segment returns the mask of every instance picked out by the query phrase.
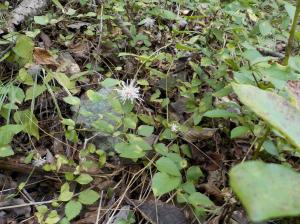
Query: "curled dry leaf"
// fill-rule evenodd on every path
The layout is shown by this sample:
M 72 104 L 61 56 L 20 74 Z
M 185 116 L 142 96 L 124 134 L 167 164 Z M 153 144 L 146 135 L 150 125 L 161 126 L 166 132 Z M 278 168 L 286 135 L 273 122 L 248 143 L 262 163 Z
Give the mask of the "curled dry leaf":
M 60 72 L 71 75 L 74 74 L 78 73 L 80 72 L 80 68 L 79 66 L 71 55 L 70 53 L 66 52 L 61 54 L 58 59 L 59 63 L 59 67 L 58 67 L 56 72 Z
M 87 58 L 89 57 L 90 47 L 88 42 L 86 41 L 82 41 L 80 42 L 71 44 L 68 46 L 70 51 L 74 56 L 82 58 Z
M 34 49 L 33 56 L 36 63 L 36 64 L 43 65 L 58 66 L 58 64 L 54 58 L 50 53 L 48 50 L 42 48 L 36 47 Z
M 190 129 L 185 133 L 183 135 L 184 139 L 185 139 L 190 142 L 195 142 L 199 140 L 203 140 L 212 138 L 216 132 L 218 130 L 215 128 L 205 128 L 195 127 Z

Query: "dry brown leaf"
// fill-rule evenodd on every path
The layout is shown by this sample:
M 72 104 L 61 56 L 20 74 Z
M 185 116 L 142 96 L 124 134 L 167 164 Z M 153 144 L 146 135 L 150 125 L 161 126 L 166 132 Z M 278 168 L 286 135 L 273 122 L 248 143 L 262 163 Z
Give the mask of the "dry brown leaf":
M 71 44 L 68 46 L 71 53 L 75 55 L 73 56 L 84 58 L 88 58 L 90 50 L 90 46 L 89 46 L 88 42 L 82 41 L 80 42 Z
M 47 65 L 58 66 L 58 64 L 54 58 L 49 52 L 48 50 L 42 48 L 36 47 L 34 49 L 33 56 L 36 63 L 36 64 L 43 65 Z
M 216 128 L 205 128 L 195 127 L 190 129 L 185 133 L 183 135 L 184 139 L 188 140 L 190 142 L 195 142 L 199 140 L 204 140 L 209 139 L 213 137 L 217 130 Z
M 42 40 L 46 49 L 49 49 L 51 47 L 52 43 L 52 42 L 49 36 L 43 32 L 41 32 L 40 37 Z

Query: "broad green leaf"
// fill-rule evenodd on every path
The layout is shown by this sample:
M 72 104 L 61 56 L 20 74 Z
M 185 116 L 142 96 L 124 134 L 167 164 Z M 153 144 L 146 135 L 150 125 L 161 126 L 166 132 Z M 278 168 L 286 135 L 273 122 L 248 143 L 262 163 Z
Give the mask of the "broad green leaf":
M 287 2 L 284 2 L 284 6 L 291 20 L 293 20 L 296 8 L 296 7 L 291 4 Z
M 34 44 L 31 38 L 28 37 L 24 35 L 20 35 L 17 40 L 16 43 L 15 47 L 13 49 L 16 55 L 22 58 L 27 62 L 31 61 L 33 52 Z
M 135 144 L 129 143 L 119 143 L 115 145 L 115 149 L 119 154 L 120 152 L 120 156 L 124 158 L 136 159 L 144 157 L 146 153 L 145 152 L 142 148 Z
M 10 145 L 6 145 L 8 146 L 0 146 L 0 158 L 2 157 L 6 157 L 14 155 L 14 151 L 12 149 Z
M 123 123 L 124 121 L 124 127 L 126 128 L 135 129 L 136 127 L 137 122 L 138 120 L 136 115 L 132 113 L 131 113 L 126 116 L 125 117 Z
M 80 174 L 80 176 L 75 179 L 75 181 L 82 185 L 84 185 L 89 183 L 94 179 L 88 174 Z
M 236 115 L 235 113 L 227 111 L 228 110 L 218 109 L 213 109 L 215 110 L 211 110 L 204 113 L 203 116 L 211 118 L 226 118 L 235 117 Z
M 73 219 L 78 215 L 79 215 L 80 212 L 82 208 L 82 204 L 79 202 L 72 200 L 68 202 L 65 206 L 65 214 L 67 218 L 69 221 Z
M 293 144 L 300 150 L 300 125 L 300 111 L 295 107 L 288 102 L 283 97 L 279 96 L 274 93 L 262 90 L 256 87 L 248 85 L 237 84 L 233 84 L 233 88 L 235 92 L 238 96 L 242 103 L 243 103 L 256 113 L 260 117 L 265 120 L 281 133 Z
M 277 218 L 291 216 L 296 216 L 300 215 L 300 174 L 285 166 L 277 164 L 267 164 L 260 161 L 250 161 L 238 165 L 231 169 L 229 174 L 230 178 L 230 185 L 246 209 L 249 216 L 252 221 L 257 222 Z
M 205 195 L 199 192 L 195 192 L 191 194 L 188 198 L 188 202 L 194 206 L 195 207 L 199 207 L 197 206 L 204 207 L 210 207 L 214 206 L 214 203 Z
M 151 136 L 154 130 L 154 128 L 155 127 L 146 125 L 142 125 L 140 126 L 139 126 L 138 130 L 138 134 L 142 136 L 148 137 Z
M 25 101 L 34 99 L 43 93 L 47 88 L 45 85 L 35 85 L 30 87 L 26 90 L 26 94 Z
M 139 117 L 138 118 L 145 123 L 149 125 L 153 125 L 154 126 L 155 125 L 155 121 L 154 121 L 153 117 L 149 116 L 150 115 L 141 114 L 137 116 Z
M 106 121 L 105 120 L 101 120 L 99 119 L 92 123 L 92 126 L 98 130 L 99 131 L 107 133 L 112 133 L 114 130 L 114 126 Z
M 66 74 L 59 72 L 52 72 L 51 74 L 60 85 L 65 88 L 69 90 L 74 90 L 75 88 L 75 81 L 71 80 Z
M 34 20 L 36 24 L 43 25 L 47 25 L 50 21 L 50 20 L 49 16 L 45 15 L 43 16 L 34 16 Z
M 63 100 L 67 103 L 71 105 L 76 106 L 80 105 L 80 99 L 77 97 L 73 96 L 69 95 L 71 96 L 64 97 Z
M 166 128 L 163 132 L 160 137 L 160 140 L 166 139 L 171 140 L 177 137 L 177 135 L 174 131 L 173 133 L 170 128 Z
M 199 166 L 192 166 L 188 168 L 186 176 L 188 182 L 189 181 L 195 183 L 197 183 L 200 177 L 203 177 L 204 175 Z
M 160 196 L 171 191 L 175 189 L 180 185 L 181 181 L 181 177 L 179 176 L 171 176 L 166 173 L 159 172 L 155 174 L 152 180 L 152 189 L 155 196 Z
M 250 131 L 248 127 L 244 126 L 238 126 L 231 130 L 230 137 L 231 139 L 245 136 L 249 131 Z
M 25 95 L 23 91 L 20 87 L 15 86 L 11 86 L 8 93 L 9 99 L 11 103 L 22 103 L 25 97 Z
M 98 193 L 92 190 L 87 190 L 80 192 L 78 200 L 83 204 L 88 205 L 90 205 L 96 202 L 100 197 Z
M 28 85 L 33 85 L 34 82 L 33 81 L 32 76 L 28 74 L 27 70 L 25 68 L 21 68 L 19 71 L 19 74 L 17 78 L 19 82 L 20 80 L 20 82 L 25 84 Z
M 92 101 L 96 103 L 99 102 L 100 102 L 105 98 L 102 96 L 97 92 L 93 90 L 88 90 L 86 93 L 88 98 Z
M 65 217 L 64 218 L 60 220 L 59 224 L 70 224 L 69 220 Z
M 154 147 L 155 151 L 162 155 L 166 155 L 168 152 L 168 147 L 164 146 L 166 145 L 162 143 L 157 143 L 159 144 L 155 144 Z
M 14 119 L 16 123 L 23 125 L 24 128 L 23 131 L 30 135 L 36 137 L 38 140 L 39 138 L 39 132 L 38 121 L 34 114 L 29 110 L 26 110 L 22 111 L 16 111 L 14 115 Z
M 169 158 L 165 157 L 162 157 L 156 161 L 156 166 L 159 171 L 166 173 L 173 176 L 181 176 L 180 170 L 179 169 L 177 165 Z
M 169 10 L 164 10 L 166 9 L 162 10 L 161 11 L 159 15 L 160 16 L 164 19 L 171 20 L 175 20 L 177 19 L 177 15 L 171 11 Z
M 101 82 L 101 85 L 104 87 L 109 88 L 107 87 L 112 87 L 117 85 L 121 82 L 119 80 L 110 78 L 106 78 L 105 80 Z
M 73 192 L 70 192 L 70 187 L 68 183 L 66 183 L 61 186 L 60 194 L 58 200 L 63 201 L 69 201 L 73 196 Z
M 59 222 L 60 218 L 56 210 L 52 210 L 48 215 L 47 218 L 46 218 L 44 223 L 47 224 L 55 224 Z
M 264 21 L 260 23 L 259 26 L 260 33 L 264 36 L 266 36 L 270 34 L 273 34 L 271 33 L 275 30 L 274 29 L 270 23 L 269 21 Z
M 266 152 L 269 153 L 269 154 L 274 156 L 277 157 L 279 156 L 279 151 L 276 145 L 270 140 L 266 140 L 263 144 L 264 145 L 262 145 Z
M 19 133 L 20 132 L 24 129 L 24 127 L 23 125 L 19 125 L 9 124 L 10 125 L 5 125 L 0 127 L 0 146 L 5 146 L 9 144 L 11 142 L 14 135 Z

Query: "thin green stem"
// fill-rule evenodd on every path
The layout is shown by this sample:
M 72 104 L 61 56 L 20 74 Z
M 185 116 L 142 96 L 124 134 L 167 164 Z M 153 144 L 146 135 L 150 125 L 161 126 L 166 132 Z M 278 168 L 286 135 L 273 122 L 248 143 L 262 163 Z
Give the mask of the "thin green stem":
M 258 143 L 257 149 L 256 147 L 253 157 L 253 159 L 257 159 L 259 155 L 261 148 L 263 144 L 267 138 L 271 131 L 270 127 L 267 127 L 267 128 L 264 134 L 261 138 L 259 142 Z
M 291 28 L 289 37 L 287 46 L 286 47 L 285 56 L 282 63 L 284 65 L 288 65 L 289 57 L 290 57 L 293 45 L 296 28 L 298 21 L 300 10 L 300 0 L 297 0 L 296 8 L 293 20 L 292 26 Z

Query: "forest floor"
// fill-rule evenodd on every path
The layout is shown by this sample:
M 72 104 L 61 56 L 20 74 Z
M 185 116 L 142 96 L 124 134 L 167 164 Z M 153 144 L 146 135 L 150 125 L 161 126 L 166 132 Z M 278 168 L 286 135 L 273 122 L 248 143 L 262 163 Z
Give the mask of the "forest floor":
M 144 0 L 121 1 L 117 0 L 51 0 L 15 1 L 0 1 L 0 210 L 0 224 L 12 223 L 76 223 L 130 224 L 137 223 L 178 224 L 196 223 L 217 224 L 243 224 L 250 223 L 244 209 L 232 190 L 229 181 L 229 173 L 232 167 L 242 162 L 260 157 L 264 161 L 280 163 L 285 162 L 298 169 L 298 155 L 290 153 L 290 145 L 282 141 L 277 141 L 274 133 L 266 140 L 264 123 L 240 102 L 231 85 L 237 83 L 270 87 L 270 83 L 277 88 L 284 80 L 276 80 L 283 70 L 273 65 L 271 74 L 261 69 L 282 61 L 288 37 L 293 6 L 283 1 L 228 1 L 172 0 L 168 1 Z M 256 69 L 256 63 L 266 63 L 261 67 Z M 284 153 L 278 149 L 279 143 L 285 149 Z M 288 219 L 285 223 L 297 223 Z M 300 40 L 298 32 L 295 39 Z

